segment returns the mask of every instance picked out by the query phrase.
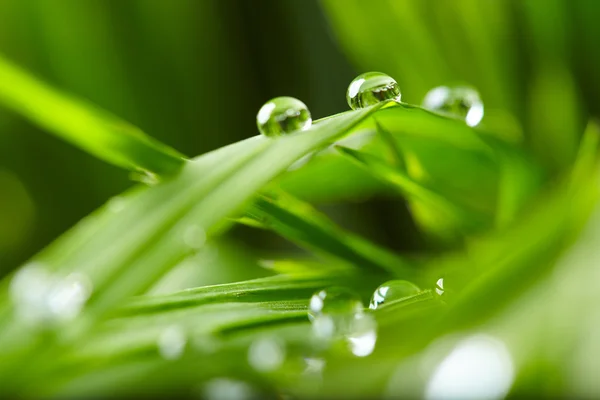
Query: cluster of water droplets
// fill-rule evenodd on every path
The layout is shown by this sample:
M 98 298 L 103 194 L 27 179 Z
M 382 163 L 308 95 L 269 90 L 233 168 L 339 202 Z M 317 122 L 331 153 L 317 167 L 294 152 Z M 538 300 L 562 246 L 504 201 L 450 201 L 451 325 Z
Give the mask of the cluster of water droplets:
M 267 137 L 274 137 L 305 130 L 310 128 L 312 124 L 311 114 L 306 105 L 301 101 L 292 97 L 277 97 L 264 104 L 259 111 L 257 117 L 258 130 Z M 422 107 L 440 114 L 464 120 L 471 127 L 478 125 L 484 114 L 483 104 L 477 91 L 469 86 L 441 86 L 428 91 L 422 103 Z M 356 110 L 373 106 L 384 101 L 401 101 L 401 91 L 397 82 L 389 75 L 379 72 L 368 72 L 358 76 L 349 84 L 346 95 L 347 102 L 351 109 Z
M 64 276 L 50 271 L 41 264 L 31 264 L 17 271 L 10 284 L 10 296 L 14 306 L 16 317 L 26 323 L 38 327 L 49 327 L 72 320 L 79 314 L 92 292 L 92 285 L 88 277 L 80 273 L 74 273 Z

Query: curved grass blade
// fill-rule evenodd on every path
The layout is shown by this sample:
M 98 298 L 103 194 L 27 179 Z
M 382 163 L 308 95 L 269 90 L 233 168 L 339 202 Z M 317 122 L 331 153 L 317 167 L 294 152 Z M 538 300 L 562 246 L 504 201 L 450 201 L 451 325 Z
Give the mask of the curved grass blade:
M 149 171 L 158 175 L 171 174 L 181 168 L 185 161 L 185 157 L 176 151 L 146 135 L 140 130 L 105 111 L 57 90 L 29 75 L 0 56 L 0 101 L 3 105 L 24 116 L 36 124 L 63 139 L 99 158 L 117 166 L 136 171 Z

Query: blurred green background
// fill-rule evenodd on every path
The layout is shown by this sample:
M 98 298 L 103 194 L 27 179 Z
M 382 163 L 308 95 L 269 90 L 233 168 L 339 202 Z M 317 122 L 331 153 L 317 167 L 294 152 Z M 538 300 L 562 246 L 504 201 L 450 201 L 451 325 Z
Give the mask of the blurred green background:
M 426 91 L 437 85 L 462 81 L 478 87 L 486 107 L 484 124 L 503 134 L 506 139 L 526 146 L 551 173 L 558 173 L 571 162 L 585 122 L 600 111 L 600 54 L 597 50 L 600 42 L 600 2 L 593 0 L 462 0 L 458 1 L 264 0 L 24 0 L 0 0 L 0 53 L 51 84 L 91 101 L 138 126 L 152 136 L 191 157 L 256 134 L 255 113 L 266 100 L 283 94 L 303 99 L 316 119 L 346 110 L 345 90 L 352 77 L 367 70 L 380 70 L 394 76 L 400 84 L 405 102 L 419 104 Z M 5 274 L 108 199 L 132 184 L 125 173 L 51 136 L 16 115 L 0 108 L 0 274 Z M 407 213 L 398 200 L 381 198 L 368 203 L 325 208 L 340 223 L 395 248 L 408 249 L 421 245 Z M 238 229 L 235 235 L 256 246 L 276 249 L 282 243 Z

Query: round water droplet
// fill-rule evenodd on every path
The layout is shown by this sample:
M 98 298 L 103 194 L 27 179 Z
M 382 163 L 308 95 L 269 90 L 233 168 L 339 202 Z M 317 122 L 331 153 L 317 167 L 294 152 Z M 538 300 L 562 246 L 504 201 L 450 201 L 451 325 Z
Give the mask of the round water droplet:
M 333 287 L 318 292 L 313 295 L 310 301 L 309 308 L 309 318 L 312 323 L 313 336 L 323 344 L 327 344 L 331 340 L 345 338 L 353 331 L 353 323 L 356 316 L 363 313 L 363 305 L 359 296 L 355 293 L 345 288 Z
M 333 287 L 316 292 L 311 298 L 309 305 L 309 318 L 313 320 L 322 315 L 327 314 L 348 314 L 352 315 L 363 310 L 363 305 L 358 294 L 348 289 L 340 287 Z
M 11 298 L 15 307 L 16 316 L 26 323 L 39 327 L 56 325 L 58 323 L 72 320 L 79 314 L 92 292 L 92 286 L 90 281 L 84 274 L 74 273 L 64 277 L 52 273 L 41 264 L 34 263 L 19 270 L 12 279 L 10 286 Z
M 348 88 L 346 97 L 349 105 L 353 110 L 357 110 L 371 106 L 386 100 L 394 100 L 399 102 L 401 99 L 401 94 L 400 89 L 396 81 L 388 75 L 378 72 L 369 72 L 360 75 L 351 82 Z
M 435 290 L 436 293 L 441 296 L 445 293 L 444 286 L 444 280 L 445 279 L 441 278 L 437 280 Z
M 383 284 L 376 289 L 371 300 L 369 308 L 372 309 L 376 309 L 382 304 L 418 294 L 420 291 L 419 287 L 408 281 L 404 280 L 392 280 Z
M 276 370 L 282 365 L 285 358 L 285 349 L 282 343 L 276 339 L 266 337 L 268 338 L 261 338 L 254 341 L 251 345 L 248 351 L 248 362 L 254 369 L 260 372 L 270 372 Z
M 311 115 L 306 105 L 299 100 L 291 97 L 278 97 L 269 101 L 262 106 L 257 115 L 257 122 L 258 130 L 264 135 L 268 137 L 273 137 L 310 128 L 312 121 Z
M 483 104 L 477 91 L 469 87 L 460 86 L 454 87 L 440 86 L 429 91 L 424 98 L 422 106 L 427 109 L 438 113 L 463 119 L 469 126 L 473 127 L 479 124 L 484 114 L 484 109 Z
M 352 322 L 350 332 L 347 336 L 350 350 L 356 357 L 364 357 L 370 355 L 374 350 L 377 339 L 377 326 L 375 320 L 371 314 L 361 313 L 355 315 L 355 317 Z
M 179 358 L 183 353 L 187 341 L 185 333 L 181 327 L 174 325 L 168 327 L 162 331 L 157 340 L 158 351 L 163 358 L 169 360 L 174 360 Z

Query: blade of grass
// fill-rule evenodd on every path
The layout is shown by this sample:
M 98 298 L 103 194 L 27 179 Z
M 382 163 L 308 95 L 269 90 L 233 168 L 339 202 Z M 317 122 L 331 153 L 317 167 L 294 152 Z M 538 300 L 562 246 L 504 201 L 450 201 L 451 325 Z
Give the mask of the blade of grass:
M 312 206 L 280 191 L 272 191 L 266 195 L 261 195 L 246 212 L 246 216 L 276 232 L 295 243 L 321 254 L 334 257 L 358 268 L 363 268 L 408 279 L 421 281 L 419 272 L 415 265 L 407 260 L 352 233 L 345 231 L 336 225 L 325 216 L 316 211 Z
M 24 116 L 41 127 L 103 160 L 121 167 L 133 170 L 150 171 L 160 175 L 173 173 L 181 168 L 185 160 L 183 155 L 146 135 L 140 130 L 105 111 L 57 90 L 29 75 L 0 56 L 0 101 L 3 105 Z

